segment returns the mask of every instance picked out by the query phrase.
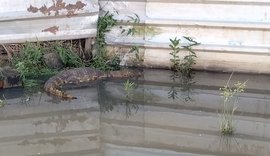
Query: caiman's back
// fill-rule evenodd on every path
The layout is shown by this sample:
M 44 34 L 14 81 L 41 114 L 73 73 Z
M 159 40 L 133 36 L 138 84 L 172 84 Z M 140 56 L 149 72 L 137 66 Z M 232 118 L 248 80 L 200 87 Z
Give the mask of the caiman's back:
M 64 99 L 76 99 L 76 97 L 70 95 L 60 90 L 60 86 L 67 84 L 73 84 L 86 83 L 97 80 L 101 80 L 109 77 L 112 78 L 123 78 L 139 76 L 141 75 L 141 72 L 134 70 L 130 70 L 128 69 L 116 71 L 104 72 L 90 68 L 84 67 L 86 68 L 77 68 L 63 71 L 52 77 L 45 83 L 44 88 L 45 91 L 53 95 L 60 97 Z
M 74 69 L 73 69 L 62 71 L 56 75 L 52 77 L 47 81 L 46 82 L 44 86 L 44 90 L 49 93 L 56 96 L 61 97 L 65 99 L 76 99 L 76 97 L 70 95 L 60 90 L 60 87 L 65 84 L 78 84 L 82 82 L 90 82 L 99 79 L 106 78 L 107 76 L 107 74 L 98 70 L 97 70 L 90 68 L 76 68 Z

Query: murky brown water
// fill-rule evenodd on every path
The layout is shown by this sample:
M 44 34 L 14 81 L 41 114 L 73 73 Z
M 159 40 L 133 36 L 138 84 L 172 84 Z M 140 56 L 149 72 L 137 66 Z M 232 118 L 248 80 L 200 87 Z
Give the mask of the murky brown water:
M 221 136 L 219 132 L 219 110 L 222 102 L 218 89 L 226 83 L 231 74 L 197 72 L 192 81 L 172 82 L 169 71 L 155 70 L 147 70 L 143 78 L 138 81 L 135 90 L 131 90 L 128 98 L 123 85 L 124 81 L 104 81 L 93 87 L 69 90 L 74 95 L 78 96 L 78 100 L 68 101 L 61 101 L 56 98 L 48 96 L 43 93 L 37 93 L 32 96 L 22 98 L 19 90 L 7 90 L 1 93 L 7 98 L 7 105 L 0 109 L 0 156 L 34 156 L 38 155 L 45 156 L 197 156 L 201 155 L 230 156 L 270 156 L 270 91 L 269 76 L 235 74 L 230 82 L 249 80 L 246 92 L 240 96 L 234 118 L 235 135 L 231 137 Z

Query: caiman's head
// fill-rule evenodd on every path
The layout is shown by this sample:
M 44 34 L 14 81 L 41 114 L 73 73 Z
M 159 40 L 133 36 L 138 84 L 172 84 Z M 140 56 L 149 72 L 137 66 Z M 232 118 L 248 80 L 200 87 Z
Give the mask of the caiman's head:
M 134 69 L 124 69 L 122 70 L 116 71 L 112 71 L 110 72 L 110 76 L 114 78 L 123 78 L 136 77 L 140 77 L 142 74 L 142 72 L 138 70 Z

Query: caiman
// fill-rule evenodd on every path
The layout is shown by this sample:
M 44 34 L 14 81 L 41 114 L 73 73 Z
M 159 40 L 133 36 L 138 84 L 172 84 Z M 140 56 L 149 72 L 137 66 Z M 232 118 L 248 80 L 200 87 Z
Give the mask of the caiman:
M 71 84 L 73 84 L 88 83 L 97 80 L 101 80 L 109 78 L 122 78 L 137 77 L 141 76 L 142 73 L 138 70 L 126 69 L 115 71 L 109 71 L 105 72 L 91 68 L 87 67 L 83 67 L 85 68 L 76 68 L 62 71 L 54 76 L 47 80 L 44 86 L 44 90 L 48 93 L 66 100 L 77 99 L 77 97 L 71 95 L 59 89 L 64 85 Z

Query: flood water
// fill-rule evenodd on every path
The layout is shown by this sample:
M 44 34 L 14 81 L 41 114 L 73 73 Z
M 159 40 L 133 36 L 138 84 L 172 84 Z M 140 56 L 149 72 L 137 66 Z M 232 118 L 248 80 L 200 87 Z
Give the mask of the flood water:
M 13 89 L 0 92 L 6 99 L 6 105 L 0 109 L 0 156 L 7 156 L 134 156 L 198 156 L 202 155 L 211 156 L 270 156 L 270 150 L 270 76 L 238 74 L 234 74 L 230 82 L 233 84 L 238 81 L 243 82 L 247 80 L 247 90 L 239 96 L 239 102 L 236 106 L 234 118 L 234 136 L 222 136 L 219 129 L 222 101 L 219 88 L 226 84 L 231 74 L 220 73 L 196 72 L 191 80 L 172 79 L 170 71 L 160 70 L 145 70 L 142 78 L 135 80 L 135 88 L 127 90 L 124 86 L 125 80 L 108 80 L 88 87 L 71 89 L 67 91 L 79 98 L 77 100 L 63 101 L 43 93 L 35 93 L 31 95 L 24 95 L 21 89 Z

